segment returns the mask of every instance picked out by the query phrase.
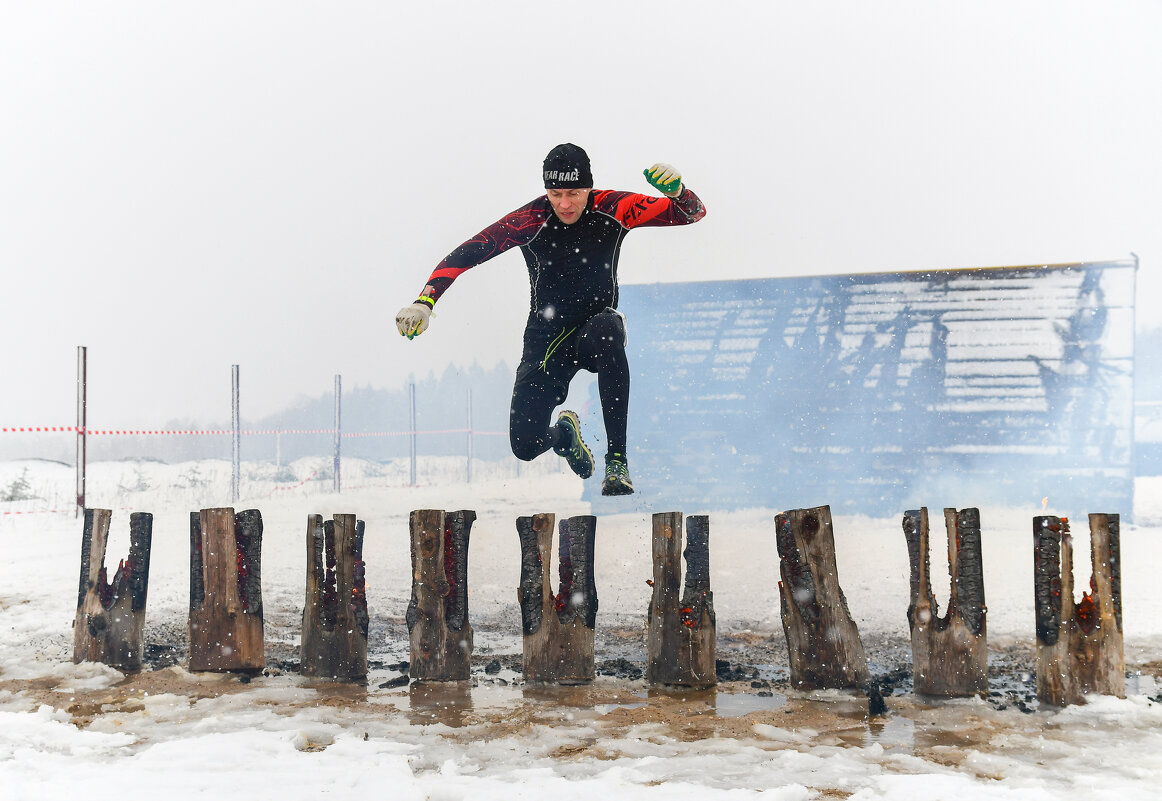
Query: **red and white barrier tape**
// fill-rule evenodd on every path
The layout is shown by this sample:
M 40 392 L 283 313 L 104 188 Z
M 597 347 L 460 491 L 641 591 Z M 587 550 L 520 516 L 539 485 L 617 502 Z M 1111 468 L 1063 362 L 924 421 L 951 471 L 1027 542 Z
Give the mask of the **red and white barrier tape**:
M 76 508 L 52 510 L 37 509 L 35 510 L 22 510 L 6 511 L 0 512 L 0 515 L 8 515 L 12 516 L 21 515 L 50 514 L 76 514 Z M 138 510 L 131 507 L 117 507 L 113 510 L 123 512 L 133 512 Z
M 125 429 L 84 429 L 74 426 L 56 426 L 54 427 L 0 427 L 0 433 L 80 433 L 96 436 L 167 436 L 190 435 L 233 435 L 234 430 L 147 430 Z M 447 434 L 464 434 L 471 433 L 475 436 L 494 436 L 507 435 L 509 432 L 471 430 L 464 428 L 452 429 L 379 432 L 341 432 L 340 437 L 346 438 L 388 437 L 395 436 Z M 246 436 L 265 435 L 335 435 L 335 429 L 265 429 L 263 430 L 239 430 L 237 434 Z
M 87 435 L 116 435 L 143 436 L 166 435 L 225 435 L 232 434 L 233 430 L 152 430 L 110 429 L 84 429 L 74 426 L 57 426 L 55 427 L 0 427 L 0 433 L 83 433 Z
M 59 514 L 74 513 L 75 509 L 71 509 L 67 510 L 24 510 L 6 511 L 0 512 L 0 515 L 9 516 L 45 514 Z
M 424 430 L 413 432 L 418 435 L 441 434 L 464 434 L 471 433 L 475 436 L 486 436 L 509 435 L 507 432 L 471 430 L 464 428 L 459 429 Z M 409 431 L 402 431 L 398 432 L 357 432 L 341 433 L 341 437 L 348 438 L 407 436 L 413 433 Z

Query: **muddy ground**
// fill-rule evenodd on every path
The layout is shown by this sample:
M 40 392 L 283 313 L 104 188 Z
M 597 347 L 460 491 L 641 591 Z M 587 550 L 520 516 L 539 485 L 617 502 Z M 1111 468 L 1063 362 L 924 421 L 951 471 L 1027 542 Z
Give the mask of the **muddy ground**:
M 584 687 L 537 686 L 522 681 L 520 641 L 477 625 L 477 636 L 489 633 L 492 646 L 475 650 L 471 682 L 436 684 L 408 680 L 406 627 L 401 619 L 374 620 L 370 640 L 369 675 L 365 683 L 338 684 L 299 677 L 298 648 L 291 642 L 267 639 L 265 670 L 255 674 L 192 674 L 185 670 L 186 641 L 179 625 L 151 627 L 146 668 L 98 690 L 77 689 L 73 680 L 52 675 L 30 680 L 0 680 L 0 689 L 68 712 L 76 726 L 87 727 L 98 719 L 116 720 L 144 709 L 143 697 L 165 694 L 186 698 L 191 708 L 202 699 L 253 692 L 261 704 L 260 688 L 292 688 L 301 692 L 279 710 L 288 714 L 306 706 L 335 708 L 350 725 L 387 719 L 416 726 L 443 724 L 445 737 L 478 739 L 518 735 L 533 725 L 587 721 L 608 738 L 618 738 L 647 723 L 673 740 L 688 741 L 717 737 L 753 739 L 757 724 L 779 732 L 811 732 L 812 744 L 857 745 L 879 742 L 943 764 L 954 765 L 967 746 L 984 747 L 998 730 L 1038 711 L 1032 643 L 990 643 L 990 690 L 982 706 L 956 706 L 912 694 L 910 644 L 897 638 L 863 637 L 873 677 L 871 686 L 855 691 L 804 693 L 790 689 L 783 632 L 718 634 L 718 687 L 702 691 L 648 688 L 643 678 L 646 647 L 644 629 L 598 629 L 596 681 Z M 1162 661 L 1127 665 L 1131 689 L 1138 675 L 1162 676 Z M 571 750 L 600 758 L 601 737 L 568 745 Z

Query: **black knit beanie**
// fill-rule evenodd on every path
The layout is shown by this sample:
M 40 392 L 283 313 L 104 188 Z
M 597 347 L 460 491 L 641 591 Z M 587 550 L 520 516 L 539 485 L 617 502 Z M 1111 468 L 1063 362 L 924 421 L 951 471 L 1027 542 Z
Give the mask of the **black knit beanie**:
M 555 146 L 545 158 L 543 165 L 544 185 L 546 189 L 577 188 L 593 188 L 593 182 L 589 158 L 583 149 L 571 143 L 566 143 Z

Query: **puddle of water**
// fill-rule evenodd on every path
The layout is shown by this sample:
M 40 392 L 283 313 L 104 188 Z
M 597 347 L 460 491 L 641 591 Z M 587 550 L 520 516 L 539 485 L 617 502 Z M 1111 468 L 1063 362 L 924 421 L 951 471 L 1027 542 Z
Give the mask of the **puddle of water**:
M 723 693 L 713 689 L 693 691 L 674 688 L 655 688 L 649 690 L 648 697 L 670 699 L 683 703 L 691 714 L 712 714 L 722 718 L 740 717 L 750 712 L 773 710 L 785 706 L 787 702 L 786 696 L 778 694 L 736 693 Z
M 520 686 L 520 692 L 524 699 L 536 703 L 583 708 L 592 706 L 593 690 L 591 685 L 579 685 L 530 683 Z
M 702 711 L 713 711 L 717 692 L 716 688 L 704 689 L 696 689 L 671 686 L 648 687 L 645 697 L 658 700 L 663 703 L 670 702 L 678 702 L 684 704 L 698 714 Z
M 617 709 L 635 709 L 649 706 L 645 701 L 634 703 L 619 703 L 599 704 L 594 706 L 594 710 L 600 715 L 605 715 Z
M 473 710 L 471 687 L 470 682 L 432 682 L 416 681 L 409 684 L 406 707 L 410 722 L 414 725 L 428 725 L 441 723 L 452 728 L 459 728 L 465 725 L 465 715 Z
M 1158 682 L 1154 676 L 1136 671 L 1127 675 L 1125 682 L 1125 689 L 1127 696 L 1140 695 L 1148 695 L 1152 696 L 1157 695 L 1160 688 Z
M 318 695 L 329 698 L 342 699 L 353 704 L 366 702 L 369 696 L 368 687 L 365 681 L 360 683 L 352 682 L 334 682 L 329 680 L 308 678 L 302 681 L 302 687 L 315 691 Z
M 908 718 L 896 716 L 890 716 L 885 718 L 874 718 L 868 721 L 864 741 L 865 746 L 877 743 L 881 745 L 886 752 L 901 752 L 910 754 L 914 752 L 915 744 L 915 722 Z
M 764 663 L 754 665 L 755 670 L 758 672 L 760 679 L 768 681 L 788 681 L 790 677 L 789 667 L 785 665 L 780 665 Z
M 784 707 L 787 703 L 787 696 L 776 694 L 767 695 L 747 694 L 719 694 L 715 702 L 715 712 L 720 717 L 740 717 L 750 712 L 775 710 Z
M 558 685 L 525 685 L 521 690 L 522 697 L 530 703 L 549 709 L 567 709 L 567 719 L 573 720 L 604 716 L 617 709 L 637 709 L 647 705 L 645 692 L 609 692 L 591 685 L 580 686 Z

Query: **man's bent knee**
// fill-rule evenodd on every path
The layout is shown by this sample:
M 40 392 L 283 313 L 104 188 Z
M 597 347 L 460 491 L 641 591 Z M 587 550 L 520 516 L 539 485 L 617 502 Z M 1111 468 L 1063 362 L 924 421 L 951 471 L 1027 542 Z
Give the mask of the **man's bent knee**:
M 520 437 L 510 436 L 510 443 L 511 449 L 515 457 L 522 461 L 531 461 L 538 457 L 549 449 L 550 445 L 546 444 L 544 437 Z
M 583 332 L 582 339 L 598 340 L 603 346 L 612 345 L 620 348 L 624 348 L 626 337 L 626 328 L 621 314 L 611 311 L 596 314 L 586 325 Z
M 578 344 L 578 352 L 579 362 L 589 371 L 598 371 L 608 365 L 612 365 L 624 359 L 626 340 L 626 330 L 620 315 L 614 312 L 605 312 L 595 316 L 587 323 Z

